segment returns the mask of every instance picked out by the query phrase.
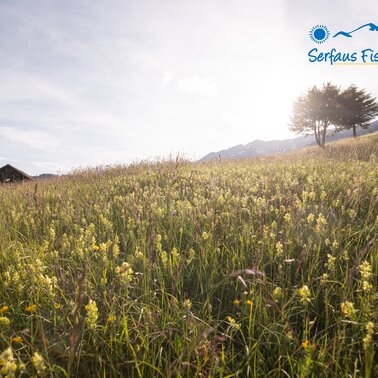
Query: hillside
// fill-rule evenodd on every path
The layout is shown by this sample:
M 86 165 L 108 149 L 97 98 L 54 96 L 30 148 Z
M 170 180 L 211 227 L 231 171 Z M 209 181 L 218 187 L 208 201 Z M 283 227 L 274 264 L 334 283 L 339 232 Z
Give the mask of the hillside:
M 281 156 L 209 163 L 170 162 L 91 170 L 35 182 L 0 186 L 0 373 L 29 376 L 112 377 L 296 377 L 318 377 L 377 376 L 378 367 L 375 355 L 378 345 L 375 336 L 378 319 L 376 304 L 378 268 L 378 172 L 374 155 L 378 141 L 378 134 L 356 140 L 338 141 L 324 150 L 312 148 Z
M 351 137 L 328 143 L 323 150 L 316 146 L 308 147 L 298 151 L 293 152 L 291 156 L 300 158 L 307 156 L 318 158 L 321 157 L 349 161 L 353 160 L 358 161 L 378 161 L 378 132 L 374 132 L 355 138 Z
M 258 156 L 265 156 L 286 153 L 298 150 L 302 148 L 316 144 L 313 135 L 307 136 L 300 136 L 292 139 L 264 141 L 256 140 L 245 145 L 241 144 L 227 149 L 216 152 L 211 152 L 203 157 L 198 161 L 208 161 L 222 159 L 239 159 Z M 327 138 L 327 143 L 333 142 L 342 139 L 351 137 L 351 130 L 331 134 Z M 358 135 L 360 136 L 378 131 L 378 121 L 371 123 L 368 129 L 358 129 Z

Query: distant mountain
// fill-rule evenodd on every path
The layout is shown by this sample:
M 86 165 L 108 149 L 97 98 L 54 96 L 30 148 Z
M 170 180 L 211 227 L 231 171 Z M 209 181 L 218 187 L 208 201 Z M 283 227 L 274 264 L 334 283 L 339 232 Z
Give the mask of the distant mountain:
M 37 176 L 35 176 L 32 178 L 39 180 L 49 179 L 55 177 L 56 177 L 56 175 L 48 173 L 44 173 Z
M 256 140 L 245 145 L 241 144 L 227 149 L 216 152 L 211 152 L 198 161 L 208 161 L 220 159 L 234 159 L 281 154 L 293 151 L 316 144 L 314 135 L 309 135 L 307 136 L 302 136 L 291 139 L 266 141 Z M 327 143 L 341 139 L 352 137 L 352 130 L 347 130 L 337 133 L 330 130 L 331 135 L 327 136 Z M 368 129 L 358 129 L 358 135 L 362 135 L 378 131 L 378 121 L 375 121 L 370 125 Z

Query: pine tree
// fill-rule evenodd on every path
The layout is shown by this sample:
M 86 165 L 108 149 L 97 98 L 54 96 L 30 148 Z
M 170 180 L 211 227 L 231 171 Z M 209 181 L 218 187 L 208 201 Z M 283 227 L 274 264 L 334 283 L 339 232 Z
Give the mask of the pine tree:
M 340 93 L 339 99 L 340 109 L 340 115 L 337 124 L 337 130 L 352 129 L 353 131 L 353 137 L 357 137 L 357 127 L 367 128 L 372 120 L 378 116 L 378 104 L 375 98 L 362 89 L 359 89 L 356 85 L 352 85 Z
M 293 113 L 291 120 L 290 129 L 296 133 L 301 134 L 307 134 L 309 131 L 314 133 L 316 142 L 320 147 L 324 148 L 326 139 L 327 130 L 329 126 L 338 124 L 341 118 L 339 112 L 340 106 L 338 100 L 340 93 L 340 89 L 328 82 L 320 89 L 315 86 L 309 89 L 305 95 L 298 97 L 293 106 Z

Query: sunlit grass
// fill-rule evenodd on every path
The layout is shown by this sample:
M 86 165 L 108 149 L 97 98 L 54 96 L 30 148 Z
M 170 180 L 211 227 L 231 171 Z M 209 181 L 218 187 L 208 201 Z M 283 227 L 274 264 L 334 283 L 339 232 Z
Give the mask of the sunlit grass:
M 0 345 L 0 374 L 60 376 L 134 376 L 138 377 L 249 376 L 359 376 L 374 377 L 378 372 L 374 352 L 377 346 L 378 197 L 377 140 L 371 136 L 330 146 L 324 151 L 311 149 L 287 156 L 246 161 L 197 164 L 181 161 L 92 170 L 42 182 L 0 187 Z

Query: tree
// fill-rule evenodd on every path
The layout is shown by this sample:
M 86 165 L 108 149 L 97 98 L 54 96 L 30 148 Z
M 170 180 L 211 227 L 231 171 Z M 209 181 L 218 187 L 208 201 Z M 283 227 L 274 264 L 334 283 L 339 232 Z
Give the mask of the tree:
M 359 89 L 356 85 L 352 85 L 340 93 L 339 99 L 340 109 L 340 115 L 337 124 L 337 130 L 349 129 L 353 129 L 353 137 L 357 137 L 356 127 L 367 128 L 372 120 L 378 116 L 378 104 L 375 98 L 362 89 Z
M 315 86 L 309 89 L 305 95 L 298 97 L 293 106 L 293 113 L 291 120 L 290 129 L 296 133 L 307 134 L 309 131 L 314 133 L 316 142 L 320 147 L 324 148 L 328 126 L 333 125 L 340 124 L 340 116 L 339 112 L 340 106 L 338 101 L 340 93 L 340 89 L 329 82 L 319 89 Z

